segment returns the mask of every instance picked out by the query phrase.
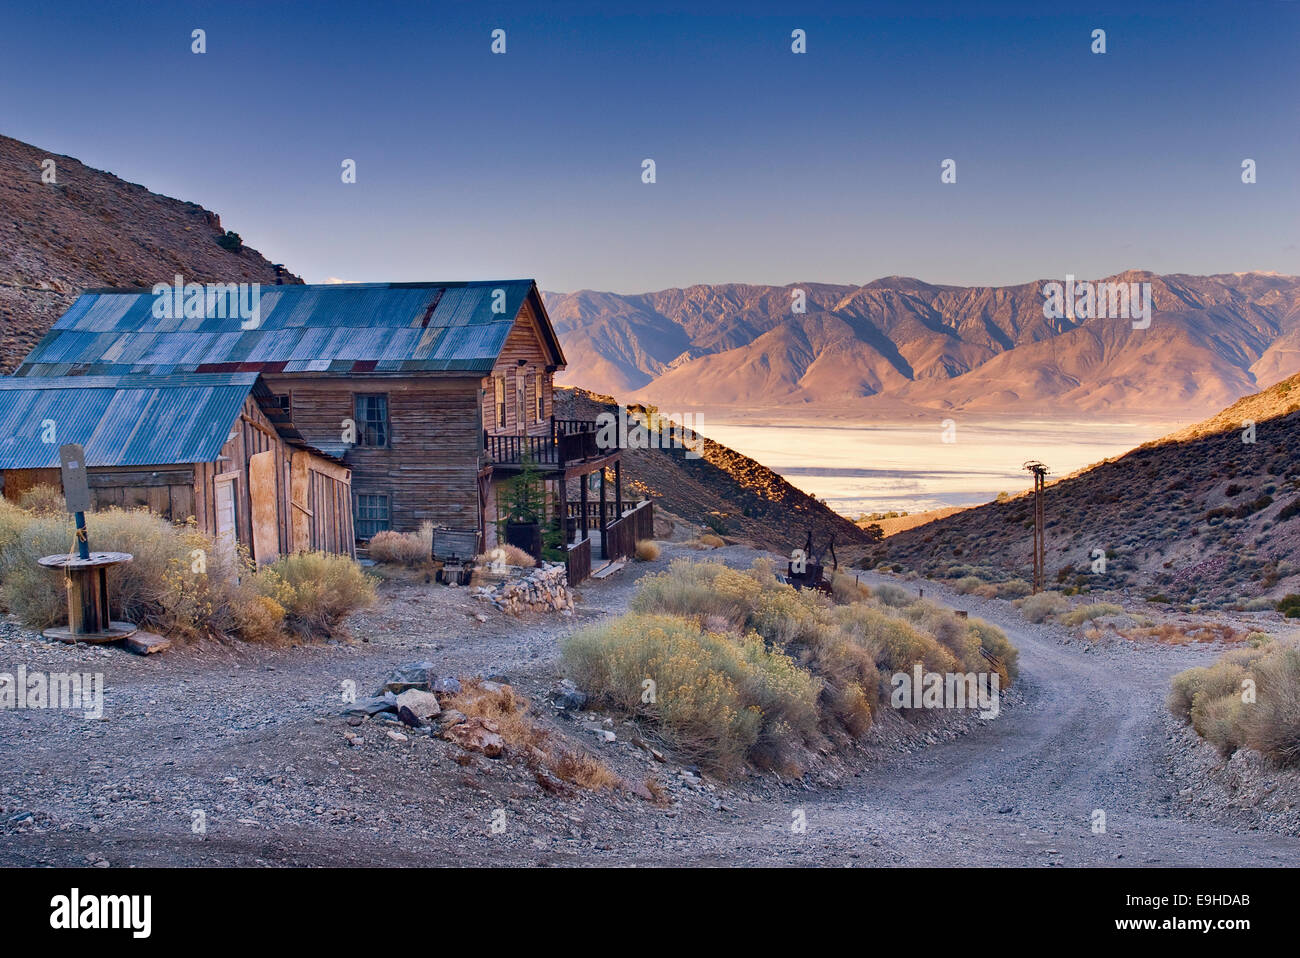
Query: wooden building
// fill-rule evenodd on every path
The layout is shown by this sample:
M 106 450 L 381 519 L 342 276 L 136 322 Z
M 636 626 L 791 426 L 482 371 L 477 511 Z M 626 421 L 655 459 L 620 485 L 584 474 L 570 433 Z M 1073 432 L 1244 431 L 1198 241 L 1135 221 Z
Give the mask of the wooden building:
M 355 556 L 349 469 L 340 459 L 308 446 L 257 373 L 156 376 L 146 375 L 0 379 L 0 480 L 5 498 L 16 501 L 35 484 L 60 485 L 59 446 L 72 442 L 83 446 L 94 507 L 144 507 L 178 523 L 193 517 L 198 528 L 229 548 L 242 543 L 260 565 L 293 552 L 317 550 Z
M 288 285 L 261 288 L 258 317 L 251 321 L 212 315 L 160 320 L 153 315 L 154 294 L 144 290 L 91 292 L 81 296 L 19 367 L 17 377 L 260 373 L 281 410 L 312 446 L 338 458 L 350 468 L 356 538 L 363 541 L 382 530 L 415 531 L 425 519 L 444 529 L 476 530 L 485 549 L 495 541 L 497 489 L 530 458 L 542 468 L 557 508 L 564 510 L 570 539 L 583 539 L 594 522 L 600 530 L 618 518 L 622 504 L 618 449 L 597 449 L 595 424 L 554 419 L 553 376 L 566 362 L 536 284 L 531 279 L 461 283 Z M 565 482 L 599 475 L 601 488 L 612 479 L 609 507 L 595 514 L 585 495 L 595 482 L 579 481 L 582 502 L 566 502 Z

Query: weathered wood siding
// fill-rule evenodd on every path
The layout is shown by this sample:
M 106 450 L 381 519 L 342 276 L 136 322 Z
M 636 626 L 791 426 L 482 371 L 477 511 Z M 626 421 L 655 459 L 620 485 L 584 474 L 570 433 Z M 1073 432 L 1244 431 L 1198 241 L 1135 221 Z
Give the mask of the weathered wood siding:
M 539 323 L 529 304 L 525 303 L 506 341 L 490 376 L 484 378 L 482 417 L 489 433 L 511 435 L 526 434 L 539 435 L 549 432 L 553 410 L 553 373 L 547 370 L 549 359 L 543 340 Z M 498 424 L 495 377 L 505 377 L 506 421 L 504 428 Z M 516 396 L 521 383 L 525 391 L 525 415 L 522 425 L 518 416 Z M 543 402 L 541 421 L 536 420 L 536 396 L 540 388 Z
M 193 467 L 188 465 L 155 467 L 98 467 L 87 470 L 93 509 L 100 510 L 115 506 L 128 509 L 145 508 L 174 521 L 184 521 L 195 512 Z M 23 494 L 35 485 L 44 484 L 61 487 L 61 474 L 59 469 L 25 469 L 4 471 L 4 497 L 17 503 Z
M 480 521 L 477 482 L 482 442 L 479 378 L 471 374 L 412 377 L 349 374 L 345 377 L 299 373 L 265 377 L 269 387 L 277 394 L 290 396 L 292 422 L 308 441 L 323 444 L 327 449 L 342 442 L 344 420 L 353 420 L 356 394 L 375 393 L 388 395 L 389 434 L 387 447 L 351 446 L 345 458 L 352 471 L 351 489 L 353 505 L 359 495 L 388 495 L 389 527 L 397 531 L 416 531 L 423 520 L 455 528 L 477 528 Z

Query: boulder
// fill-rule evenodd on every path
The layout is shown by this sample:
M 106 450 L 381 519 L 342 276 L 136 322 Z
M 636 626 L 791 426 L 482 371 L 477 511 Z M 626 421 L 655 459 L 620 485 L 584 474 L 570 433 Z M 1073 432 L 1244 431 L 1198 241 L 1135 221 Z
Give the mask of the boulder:
M 558 684 L 552 691 L 552 703 L 555 708 L 562 710 L 578 711 L 584 708 L 588 700 L 588 696 L 577 687 L 571 680 L 565 679 Z
M 433 690 L 433 685 L 439 680 L 432 662 L 423 661 L 399 666 L 393 671 L 377 693 L 391 692 L 395 694 L 411 689 L 416 689 L 428 692 Z
M 358 716 L 362 717 L 371 716 L 385 712 L 395 711 L 397 707 L 396 696 L 377 696 L 369 698 L 361 699 L 345 708 L 342 713 L 345 716 Z
M 495 723 L 477 717 L 443 729 L 442 737 L 468 751 L 479 752 L 490 758 L 498 758 L 503 754 L 505 745 L 504 738 L 494 729 Z
M 437 678 L 433 683 L 431 690 L 437 694 L 452 695 L 460 693 L 462 689 L 461 683 L 455 677 L 449 676 Z
M 409 709 L 418 719 L 426 720 L 438 716 L 441 711 L 437 698 L 432 692 L 418 689 L 409 689 L 395 696 L 399 710 L 403 708 Z

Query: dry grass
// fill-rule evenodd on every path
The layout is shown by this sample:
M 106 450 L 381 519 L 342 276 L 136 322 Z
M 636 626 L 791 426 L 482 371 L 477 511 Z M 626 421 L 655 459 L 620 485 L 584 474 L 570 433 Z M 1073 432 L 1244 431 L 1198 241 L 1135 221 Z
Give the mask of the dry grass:
M 660 555 L 660 550 L 659 546 L 654 540 L 638 540 L 635 547 L 635 555 L 638 561 L 653 561 L 658 559 Z
M 1133 641 L 1151 641 L 1168 645 L 1221 642 L 1227 644 L 1244 644 L 1251 634 L 1222 623 L 1203 623 L 1199 624 L 1177 623 L 1165 623 L 1157 626 L 1135 628 L 1121 631 L 1122 636 Z
M 718 548 L 725 545 L 725 541 L 719 536 L 710 533 L 706 533 L 699 536 L 696 541 L 702 548 Z
M 19 498 L 19 507 L 38 516 L 67 516 L 66 500 L 59 486 L 47 484 L 37 484 L 25 491 Z
M 462 679 L 462 691 L 442 701 L 444 706 L 461 711 L 470 719 L 480 718 L 492 722 L 506 744 L 520 759 L 534 769 L 544 769 L 562 781 L 590 790 L 613 789 L 623 786 L 623 780 L 598 759 L 584 752 L 571 749 L 535 719 L 529 702 L 509 685 L 486 689 L 481 678 Z

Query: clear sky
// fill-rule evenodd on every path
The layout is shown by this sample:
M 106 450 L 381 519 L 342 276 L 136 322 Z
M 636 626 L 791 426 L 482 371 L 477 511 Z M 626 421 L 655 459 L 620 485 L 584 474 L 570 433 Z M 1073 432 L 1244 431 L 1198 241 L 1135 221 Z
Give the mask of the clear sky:
M 1300 274 L 1300 3 L 1288 0 L 1205 3 L 995 3 L 709 4 L 271 3 L 0 2 L 0 131 L 217 212 L 245 241 L 313 282 L 536 277 L 545 289 L 635 292 L 706 282 L 863 282 L 894 273 L 954 284 L 1005 284 L 1073 274 L 1094 277 L 1128 268 L 1204 273 L 1258 269 Z M 940 163 L 956 160 L 957 183 L 940 183 Z M 1244 158 L 1256 160 L 1258 183 L 1240 182 Z M 791 30 L 807 33 L 807 54 L 791 53 Z M 194 28 L 206 30 L 207 53 L 190 53 Z M 506 30 L 506 54 L 489 51 L 494 28 Z M 341 183 L 342 160 L 356 160 L 357 183 Z M 1095 28 L 1106 30 L 1106 54 L 1090 52 Z M 656 162 L 657 183 L 640 181 L 645 157 Z

